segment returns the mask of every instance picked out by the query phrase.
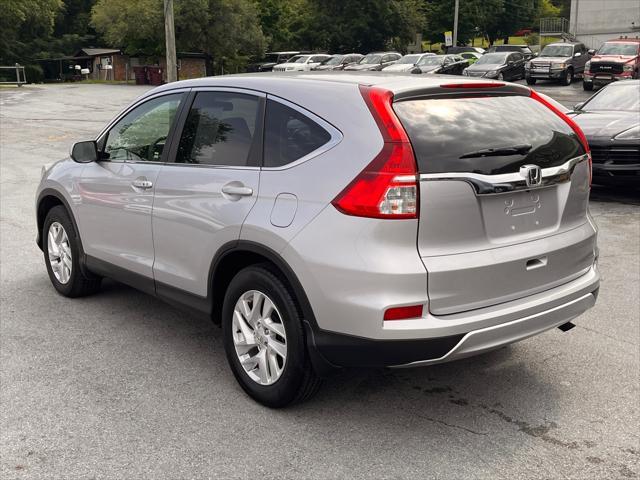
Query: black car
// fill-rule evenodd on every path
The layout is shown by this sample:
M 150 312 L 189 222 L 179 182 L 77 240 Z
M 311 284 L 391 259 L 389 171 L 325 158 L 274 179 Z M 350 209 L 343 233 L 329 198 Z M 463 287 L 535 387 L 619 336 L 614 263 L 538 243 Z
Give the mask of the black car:
M 422 57 L 413 70 L 411 70 L 411 73 L 422 74 L 438 74 L 461 75 L 463 70 L 469 66 L 469 61 L 457 55 L 434 55 Z
M 473 77 L 481 77 L 509 81 L 524 78 L 525 74 L 525 58 L 520 52 L 507 52 L 495 53 L 488 53 L 479 58 L 479 60 L 465 70 L 462 75 Z
M 581 128 L 585 134 L 591 149 L 592 159 L 593 183 L 600 184 L 611 184 L 640 186 L 640 80 L 624 80 L 607 85 L 583 103 L 575 106 L 573 112 L 569 114 Z
M 463 46 L 450 46 L 446 48 L 446 54 L 458 54 L 468 52 L 477 53 L 481 55 L 485 53 L 485 49 L 479 47 Z
M 363 57 L 357 64 L 349 65 L 344 68 L 345 71 L 380 71 L 385 67 L 393 64 L 402 58 L 401 54 L 397 52 L 372 52 Z
M 257 62 L 252 64 L 248 65 L 247 70 L 249 72 L 268 72 L 272 71 L 274 66 L 281 63 L 285 63 L 288 59 L 296 55 L 307 52 L 293 51 L 284 51 L 282 52 L 267 52 L 264 58 Z
M 321 71 L 332 70 L 343 70 L 345 67 L 356 64 L 365 56 L 357 53 L 350 53 L 348 54 L 340 54 L 332 55 L 330 59 L 315 67 L 311 69 L 315 71 L 317 70 Z
M 499 53 L 516 52 L 522 54 L 526 61 L 536 56 L 532 51 L 527 45 L 497 45 L 489 48 L 486 53 Z

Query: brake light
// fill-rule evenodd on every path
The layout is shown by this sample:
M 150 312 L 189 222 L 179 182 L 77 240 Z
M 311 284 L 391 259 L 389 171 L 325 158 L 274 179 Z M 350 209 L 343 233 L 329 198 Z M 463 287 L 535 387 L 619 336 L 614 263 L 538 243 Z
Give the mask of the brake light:
M 551 110 L 566 123 L 567 123 L 577 136 L 588 156 L 589 168 L 589 179 L 591 185 L 592 175 L 592 161 L 589 144 L 584 133 L 574 120 L 572 119 L 550 102 L 533 90 L 530 90 L 530 97 L 539 102 Z
M 393 320 L 402 320 L 422 317 L 423 309 L 423 305 L 414 305 L 412 306 L 396 307 L 387 309 L 384 314 L 384 321 Z
M 380 152 L 332 202 L 335 208 L 344 214 L 371 218 L 402 219 L 418 218 L 418 188 L 416 163 L 412 147 L 405 131 L 392 108 L 393 95 L 390 91 L 376 87 L 360 86 L 361 93 L 379 128 L 384 140 L 383 146 Z

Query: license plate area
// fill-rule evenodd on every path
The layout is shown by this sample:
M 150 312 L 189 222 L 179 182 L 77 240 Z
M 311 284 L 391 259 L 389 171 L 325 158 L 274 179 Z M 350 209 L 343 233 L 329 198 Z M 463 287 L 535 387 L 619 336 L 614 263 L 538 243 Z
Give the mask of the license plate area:
M 478 197 L 480 202 L 487 237 L 490 242 L 497 244 L 516 241 L 521 236 L 523 240 L 534 238 L 556 229 L 559 220 L 558 189 L 562 186 L 551 186 L 545 188 L 482 196 Z

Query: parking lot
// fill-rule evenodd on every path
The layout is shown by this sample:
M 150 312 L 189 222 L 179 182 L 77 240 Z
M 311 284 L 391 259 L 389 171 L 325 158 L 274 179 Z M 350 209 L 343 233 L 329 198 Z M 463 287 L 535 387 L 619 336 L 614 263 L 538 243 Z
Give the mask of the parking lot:
M 318 395 L 308 402 L 285 410 L 268 410 L 246 396 L 228 369 L 218 327 L 125 286 L 107 281 L 99 295 L 73 300 L 58 295 L 49 283 L 41 252 L 35 244 L 34 194 L 43 164 L 64 157 L 73 141 L 93 137 L 110 118 L 147 88 L 134 86 L 64 84 L 0 89 L 0 246 L 1 258 L 0 363 L 0 477 L 5 478 L 354 478 L 553 478 L 594 479 L 637 478 L 640 473 L 639 399 L 640 338 L 640 193 L 628 189 L 593 187 L 591 211 L 599 227 L 601 287 L 597 305 L 575 321 L 578 327 L 564 334 L 557 329 L 489 354 L 448 364 L 409 370 L 347 370 L 328 379 Z M 541 82 L 535 87 L 569 107 L 588 98 L 579 81 L 567 87 Z

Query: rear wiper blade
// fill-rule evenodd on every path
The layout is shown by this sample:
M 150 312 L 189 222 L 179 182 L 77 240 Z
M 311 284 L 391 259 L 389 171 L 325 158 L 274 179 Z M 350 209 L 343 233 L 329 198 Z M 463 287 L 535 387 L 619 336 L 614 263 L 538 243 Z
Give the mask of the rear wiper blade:
M 518 154 L 526 154 L 532 149 L 532 145 L 528 144 L 519 144 L 521 145 L 516 145 L 504 147 L 492 148 L 483 149 L 472 152 L 466 153 L 459 157 L 460 159 L 493 156 L 513 155 Z

